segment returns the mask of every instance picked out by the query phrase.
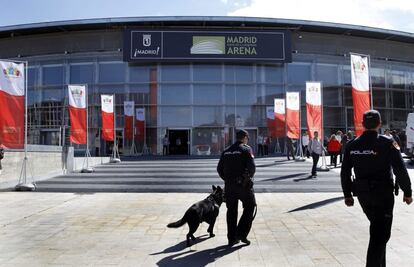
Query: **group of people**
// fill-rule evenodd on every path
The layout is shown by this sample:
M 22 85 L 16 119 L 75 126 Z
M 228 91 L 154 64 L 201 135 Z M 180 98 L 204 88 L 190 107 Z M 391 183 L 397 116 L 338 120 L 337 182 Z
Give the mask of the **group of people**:
M 344 134 L 340 131 L 330 137 L 327 146 L 329 151 L 333 152 L 333 164 L 336 163 L 337 156 L 341 154 L 341 183 L 344 196 L 345 206 L 354 206 L 353 196 L 357 196 L 359 202 L 370 223 L 370 237 L 367 255 L 366 266 L 386 266 L 386 245 L 390 237 L 393 214 L 394 194 L 398 195 L 398 187 L 403 190 L 403 200 L 408 206 L 412 201 L 412 193 L 410 179 L 400 152 L 400 146 L 394 139 L 378 133 L 381 123 L 381 117 L 378 111 L 371 110 L 364 113 L 363 122 L 364 131 L 362 135 L 355 138 L 352 132 Z M 225 195 L 227 210 L 227 231 L 228 245 L 232 246 L 240 242 L 249 245 L 248 235 L 252 226 L 256 205 L 253 187 L 253 177 L 255 173 L 255 165 L 252 149 L 248 146 L 249 136 L 245 130 L 239 130 L 236 135 L 238 140 L 223 152 L 217 167 L 218 174 L 225 181 Z M 307 142 L 303 142 L 304 150 L 309 152 L 313 159 L 312 176 L 316 175 L 316 164 L 325 147 L 318 136 L 319 132 L 315 131 L 312 139 Z M 237 224 L 238 204 L 239 199 L 243 205 L 243 214 Z M 397 178 L 393 182 L 393 172 Z M 353 170 L 355 177 L 351 175 Z

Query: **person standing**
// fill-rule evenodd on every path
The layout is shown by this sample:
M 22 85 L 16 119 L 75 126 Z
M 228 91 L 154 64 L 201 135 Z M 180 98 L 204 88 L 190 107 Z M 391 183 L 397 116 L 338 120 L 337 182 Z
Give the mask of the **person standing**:
M 397 143 L 391 138 L 377 134 L 381 124 L 381 117 L 379 112 L 375 110 L 369 110 L 363 114 L 363 123 L 364 131 L 362 135 L 349 142 L 345 150 L 344 158 L 341 170 L 341 183 L 346 206 L 354 206 L 354 201 L 352 192 L 356 195 L 360 204 L 370 223 L 370 237 L 366 260 L 366 266 L 386 266 L 386 245 L 391 235 L 391 228 L 393 216 L 394 196 L 393 172 L 396 177 L 396 184 L 400 186 L 404 193 L 403 200 L 408 206 L 412 201 L 412 197 L 411 182 Z M 352 169 L 354 170 L 355 176 L 355 180 L 351 181 Z
M 266 156 L 268 156 L 269 150 L 270 141 L 270 137 L 268 136 L 264 136 L 263 143 L 263 148 L 265 157 Z
M 264 154 L 263 148 L 264 138 L 260 133 L 257 138 L 258 151 L 257 154 L 259 156 L 263 156 Z
M 162 140 L 163 146 L 163 155 L 168 155 L 169 137 L 168 139 L 167 133 Z
M 323 145 L 318 137 L 318 133 L 316 130 L 314 133 L 314 138 L 310 141 L 309 146 L 309 150 L 311 154 L 313 162 L 311 173 L 312 178 L 316 179 L 317 178 L 317 174 L 316 170 L 317 164 L 321 155 L 322 155 L 322 152 L 324 149 Z
M 2 165 L 1 163 L 4 157 L 4 148 L 2 143 L 0 143 L 0 175 L 2 172 Z
M 249 138 L 247 131 L 243 130 L 239 130 L 236 134 L 237 141 L 231 146 L 225 149 L 221 155 L 217 168 L 218 175 L 225 181 L 225 195 L 227 210 L 227 231 L 228 245 L 233 246 L 241 241 L 247 245 L 251 244 L 247 238 L 252 225 L 254 210 L 256 206 L 256 202 L 253 187 L 253 177 L 256 169 L 254 159 L 251 148 L 247 145 Z M 239 199 L 243 205 L 243 213 L 237 225 L 238 209 L 238 203 Z
M 307 131 L 305 131 L 302 136 L 302 148 L 304 155 L 306 155 L 307 158 L 310 158 L 310 154 L 308 149 L 309 141 L 309 136 Z
M 293 160 L 295 160 L 294 149 L 293 145 L 293 141 L 290 137 L 286 136 L 286 141 L 287 155 L 287 159 L 290 160 L 290 156 L 292 156 Z
M 332 134 L 330 140 L 328 141 L 327 148 L 328 152 L 330 156 L 330 163 L 331 167 L 333 165 L 336 169 L 337 163 L 337 157 L 341 150 L 341 143 L 337 140 L 336 136 Z
M 99 157 L 100 155 L 100 151 L 101 141 L 100 139 L 99 134 L 98 132 L 95 136 L 94 144 L 95 146 L 95 156 Z

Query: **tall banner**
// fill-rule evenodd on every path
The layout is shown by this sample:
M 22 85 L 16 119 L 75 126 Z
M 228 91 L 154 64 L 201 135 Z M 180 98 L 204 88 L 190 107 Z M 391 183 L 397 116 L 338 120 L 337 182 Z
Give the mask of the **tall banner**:
M 286 95 L 286 122 L 287 136 L 293 139 L 299 139 L 300 137 L 300 97 L 299 92 L 287 92 Z
M 0 140 L 0 144 L 7 148 L 20 149 L 24 148 L 25 138 L 25 121 L 24 117 L 25 111 L 25 70 L 24 63 L 16 63 L 4 61 L 0 61 Z
M 114 141 L 114 96 L 112 95 L 101 95 L 102 118 L 102 139 L 108 141 Z
M 68 85 L 69 105 L 69 112 L 71 125 L 70 142 L 77 144 L 86 144 L 87 140 L 87 116 L 86 89 L 86 85 Z
M 363 56 L 359 55 L 351 54 L 351 72 L 352 88 L 352 92 L 354 112 L 354 119 L 355 133 L 357 136 L 361 135 L 363 131 L 362 120 L 364 112 L 371 109 L 370 96 L 369 76 L 368 61 L 368 56 Z
M 266 107 L 266 109 L 267 124 L 268 130 L 268 135 L 272 137 L 275 137 L 275 117 L 274 108 L 273 106 L 270 106 Z
M 322 108 L 322 90 L 320 82 L 306 82 L 306 100 L 307 122 L 307 126 L 310 139 L 314 138 L 314 132 L 317 130 L 319 137 L 323 139 L 323 134 L 322 115 L 323 117 Z
M 145 135 L 145 109 L 143 108 L 137 108 L 136 111 L 136 140 L 139 141 L 144 141 Z
M 275 129 L 275 135 L 274 137 L 278 138 L 285 137 L 286 133 L 286 123 L 285 112 L 286 114 L 285 107 L 285 99 L 274 99 L 274 103 Z
M 134 109 L 135 105 L 134 101 L 124 101 L 124 115 L 125 135 L 125 139 L 128 140 L 132 140 L 133 138 L 133 121 Z

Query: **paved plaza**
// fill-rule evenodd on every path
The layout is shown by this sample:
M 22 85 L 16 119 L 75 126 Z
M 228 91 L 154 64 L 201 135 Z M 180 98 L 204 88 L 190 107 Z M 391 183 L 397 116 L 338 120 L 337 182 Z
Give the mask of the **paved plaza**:
M 203 223 L 195 234 L 198 241 L 188 249 L 185 245 L 185 235 L 188 229 L 186 225 L 177 229 L 169 229 L 166 225 L 181 218 L 187 208 L 193 203 L 205 198 L 213 180 L 196 180 L 186 192 L 151 192 L 151 188 L 147 188 L 147 192 L 105 192 L 100 188 L 93 190 L 86 190 L 91 179 L 102 179 L 102 173 L 95 177 L 70 175 L 56 179 L 66 179 L 67 184 L 54 184 L 55 178 L 44 183 L 43 192 L 0 192 L 0 266 L 189 266 L 350 266 L 364 266 L 368 237 L 368 222 L 358 203 L 351 209 L 343 204 L 342 195 L 338 190 L 339 169 L 323 174 L 316 180 L 294 181 L 302 171 L 301 165 L 308 170 L 310 162 L 291 162 L 278 165 L 291 166 L 289 171 L 283 168 L 279 174 L 275 165 L 274 173 L 263 174 L 259 167 L 259 180 L 283 177 L 262 187 L 262 193 L 256 193 L 258 211 L 249 238 L 253 243 L 249 246 L 236 245 L 232 248 L 227 248 L 225 213 L 227 208 L 222 205 L 215 229 L 216 238 L 207 238 L 207 224 Z M 387 256 L 389 266 L 414 266 L 414 208 L 402 202 L 401 194 L 396 199 L 392 237 L 388 245 Z M 68 184 L 78 192 L 52 192 L 58 188 Z M 274 159 L 257 159 L 257 165 L 273 164 Z M 265 192 L 279 186 L 284 187 L 288 192 L 277 191 Z M 307 185 L 308 191 L 293 190 L 294 186 L 298 187 Z M 189 189 L 200 187 L 203 192 L 190 193 Z M 69 179 L 84 179 L 85 184 L 76 181 L 76 186 Z M 107 165 L 101 167 L 111 174 L 113 169 Z M 152 172 L 147 170 L 146 175 L 150 177 L 155 175 L 157 168 Z M 179 187 L 180 183 L 171 183 L 173 188 Z M 331 192 L 324 192 L 328 186 L 333 188 Z M 153 184 L 162 187 L 160 183 L 154 180 Z M 45 192 L 47 184 L 51 192 Z M 323 188 L 317 192 L 318 184 Z M 78 190 L 83 185 L 84 190 Z

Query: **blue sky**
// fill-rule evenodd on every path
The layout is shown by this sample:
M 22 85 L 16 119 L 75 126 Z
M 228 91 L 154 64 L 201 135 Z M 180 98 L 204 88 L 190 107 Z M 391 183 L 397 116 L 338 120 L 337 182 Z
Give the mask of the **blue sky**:
M 233 16 L 266 17 L 320 21 L 342 23 L 390 29 L 414 33 L 414 1 L 404 0 L 269 0 L 147 0 L 62 0 L 21 0 L 17 2 L 6 0 L 0 0 L 1 7 L 0 26 L 80 19 L 122 17 L 161 16 Z

